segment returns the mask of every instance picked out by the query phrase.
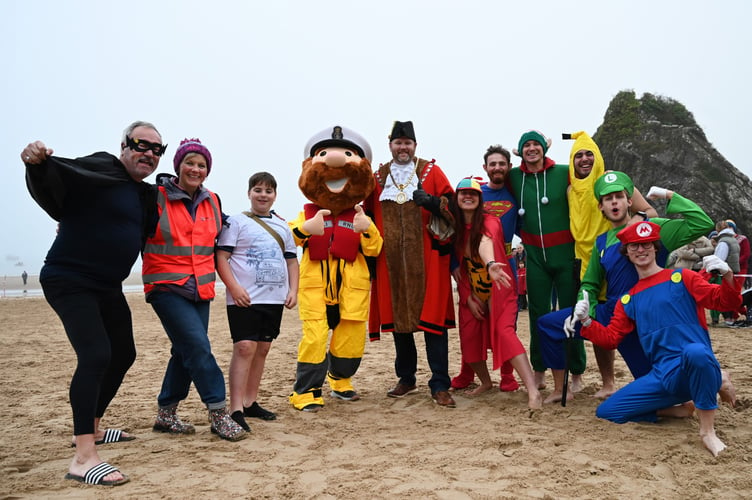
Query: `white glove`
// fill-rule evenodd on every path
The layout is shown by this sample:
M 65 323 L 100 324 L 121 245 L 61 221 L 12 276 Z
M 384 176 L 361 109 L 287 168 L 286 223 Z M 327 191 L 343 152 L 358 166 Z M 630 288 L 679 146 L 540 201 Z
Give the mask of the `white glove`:
M 568 337 L 572 337 L 574 335 L 575 331 L 576 324 L 578 320 L 575 316 L 569 315 L 566 319 L 563 328 Z
M 661 199 L 667 199 L 668 190 L 667 189 L 655 186 L 651 186 L 650 190 L 648 191 L 647 198 L 652 200 Z
M 583 298 L 577 302 L 574 308 L 574 315 L 584 326 L 588 326 L 591 321 L 589 313 L 590 309 L 589 299 L 587 291 L 583 291 Z
M 703 266 L 707 272 L 718 272 L 718 274 L 722 276 L 729 272 L 730 268 L 726 262 L 719 257 L 715 255 L 710 255 L 703 257 Z

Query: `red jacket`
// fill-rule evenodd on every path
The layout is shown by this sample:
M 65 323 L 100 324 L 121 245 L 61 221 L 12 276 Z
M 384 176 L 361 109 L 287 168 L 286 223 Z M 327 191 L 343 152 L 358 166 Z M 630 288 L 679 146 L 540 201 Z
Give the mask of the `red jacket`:
M 215 296 L 214 285 L 216 277 L 214 256 L 215 240 L 221 229 L 222 221 L 219 201 L 214 193 L 209 192 L 209 197 L 198 205 L 194 220 L 181 200 L 169 201 L 164 187 L 160 186 L 158 196 L 159 221 L 155 235 L 147 241 L 143 255 L 143 274 L 144 290 L 147 295 L 157 284 L 166 284 L 183 285 L 191 276 L 195 276 L 199 297 L 203 300 L 209 300 Z

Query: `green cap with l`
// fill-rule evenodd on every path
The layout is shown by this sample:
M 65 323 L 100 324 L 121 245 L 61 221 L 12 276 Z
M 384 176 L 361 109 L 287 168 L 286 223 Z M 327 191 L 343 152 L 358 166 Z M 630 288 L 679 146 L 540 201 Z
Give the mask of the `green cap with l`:
M 628 197 L 632 197 L 634 186 L 630 177 L 625 173 L 618 171 L 608 171 L 597 179 L 594 186 L 594 194 L 596 199 L 600 201 L 601 197 L 611 193 L 626 190 Z

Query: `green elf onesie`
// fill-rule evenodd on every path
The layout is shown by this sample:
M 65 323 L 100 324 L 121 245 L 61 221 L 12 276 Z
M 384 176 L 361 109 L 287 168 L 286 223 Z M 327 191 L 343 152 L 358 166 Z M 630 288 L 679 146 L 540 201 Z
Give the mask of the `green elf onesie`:
M 527 252 L 527 281 L 529 308 L 530 338 L 530 360 L 535 372 L 546 372 L 546 367 L 541 356 L 537 326 L 537 318 L 552 311 L 552 294 L 555 290 L 559 309 L 575 306 L 576 283 L 573 276 L 574 260 L 574 241 L 570 229 L 567 189 L 569 184 L 569 166 L 556 164 L 549 157 L 544 157 L 544 168 L 533 174 L 523 160 L 520 166 L 509 170 L 508 187 L 518 202 L 521 225 L 518 233 Z M 586 363 L 584 346 L 581 340 L 574 340 L 570 350 L 569 369 L 573 374 L 583 374 Z M 541 144 L 544 156 L 548 149 L 548 141 L 539 131 L 529 131 L 521 136 L 516 153 L 521 155 L 524 143 L 532 139 Z

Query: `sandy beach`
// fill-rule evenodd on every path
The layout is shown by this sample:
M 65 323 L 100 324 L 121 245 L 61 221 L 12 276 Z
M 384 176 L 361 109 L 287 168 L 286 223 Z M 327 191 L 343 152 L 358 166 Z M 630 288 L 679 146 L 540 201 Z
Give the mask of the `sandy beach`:
M 58 318 L 41 297 L 0 298 L 1 345 L 0 390 L 3 400 L 0 415 L 0 498 L 159 498 L 182 499 L 227 498 L 402 498 L 461 499 L 506 498 L 752 498 L 752 378 L 750 374 L 752 329 L 712 329 L 714 346 L 721 365 L 732 373 L 739 399 L 738 408 L 720 407 L 716 424 L 719 436 L 730 447 L 716 459 L 701 446 L 696 418 L 649 424 L 617 425 L 594 418 L 597 401 L 592 396 L 600 381 L 589 344 L 589 368 L 585 375 L 585 388 L 565 409 L 556 403 L 534 413 L 527 409 L 525 392 L 501 393 L 496 389 L 475 397 L 456 393 L 457 409 L 438 408 L 430 399 L 424 350 L 419 350 L 418 394 L 391 400 L 384 395 L 394 384 L 392 338 L 368 343 L 362 366 L 353 381 L 363 400 L 347 403 L 326 396 L 326 408 L 315 414 L 297 412 L 286 402 L 293 383 L 300 324 L 296 311 L 286 312 L 280 337 L 273 345 L 261 389 L 260 403 L 279 414 L 274 422 L 250 421 L 252 432 L 246 440 L 232 444 L 210 434 L 206 411 L 193 388 L 180 413 L 198 428 L 194 436 L 177 437 L 151 432 L 158 392 L 170 345 L 155 314 L 138 293 L 130 293 L 138 357 L 103 421 L 106 427 L 121 427 L 138 436 L 135 441 L 100 446 L 100 455 L 132 478 L 129 484 L 113 488 L 83 486 L 63 479 L 72 455 L 70 444 L 72 424 L 67 390 L 75 359 Z M 212 307 L 210 334 L 216 356 L 226 375 L 232 353 L 222 291 Z M 456 375 L 460 360 L 456 329 L 450 332 L 450 369 Z M 621 386 L 631 381 L 627 370 L 617 355 L 617 381 Z M 520 315 L 520 336 L 527 345 L 527 314 Z

